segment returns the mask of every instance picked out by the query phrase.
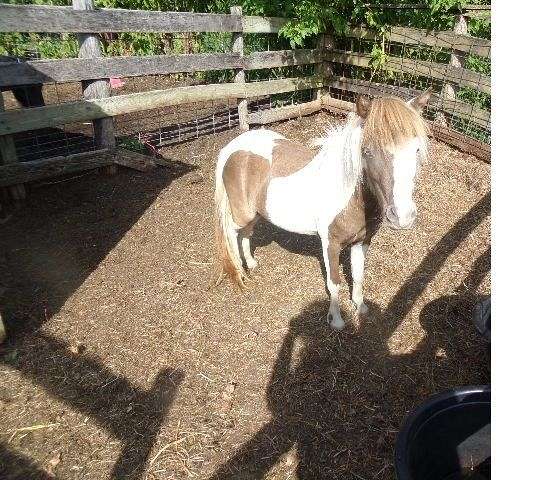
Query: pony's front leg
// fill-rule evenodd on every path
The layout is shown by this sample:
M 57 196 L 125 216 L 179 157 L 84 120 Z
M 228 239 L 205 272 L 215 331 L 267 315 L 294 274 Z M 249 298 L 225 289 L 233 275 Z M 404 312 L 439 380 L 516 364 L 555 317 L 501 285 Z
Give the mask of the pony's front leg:
M 321 236 L 321 240 L 323 252 L 323 256 L 326 270 L 326 277 L 327 286 L 330 296 L 330 304 L 327 319 L 332 328 L 339 330 L 344 329 L 345 323 L 340 313 L 339 304 L 339 286 L 340 282 L 339 269 L 339 262 L 340 246 L 334 241 L 327 238 L 327 236 Z
M 357 243 L 351 246 L 351 269 L 353 282 L 352 295 L 352 301 L 356 307 L 358 315 L 366 315 L 368 312 L 368 308 L 364 302 L 363 292 L 364 268 L 365 256 L 369 245 L 365 243 Z

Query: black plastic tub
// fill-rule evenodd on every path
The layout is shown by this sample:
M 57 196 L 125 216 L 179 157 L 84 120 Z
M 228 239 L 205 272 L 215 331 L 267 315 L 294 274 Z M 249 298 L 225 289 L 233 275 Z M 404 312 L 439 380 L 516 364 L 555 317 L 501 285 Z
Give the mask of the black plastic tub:
M 395 451 L 395 469 L 398 480 L 490 480 L 490 446 L 491 393 L 490 386 L 471 386 L 450 391 L 433 396 L 413 412 L 406 420 L 398 436 Z

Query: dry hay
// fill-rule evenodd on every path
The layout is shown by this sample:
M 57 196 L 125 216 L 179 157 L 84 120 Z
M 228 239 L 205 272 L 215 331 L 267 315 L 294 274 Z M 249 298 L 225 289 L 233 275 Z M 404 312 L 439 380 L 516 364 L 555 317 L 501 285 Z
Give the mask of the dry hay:
M 412 231 L 381 230 L 372 243 L 365 275 L 365 295 L 373 315 L 359 322 L 348 303 L 345 284 L 341 292 L 348 329 L 338 334 L 325 325 L 327 299 L 319 264 L 320 253 L 317 239 L 291 235 L 262 224 L 256 234 L 256 253 L 260 266 L 244 296 L 224 284 L 207 292 L 211 267 L 213 170 L 217 151 L 238 132 L 232 131 L 163 150 L 164 157 L 183 163 L 183 168 L 161 169 L 145 174 L 122 169 L 116 177 L 89 176 L 35 190 L 28 205 L 3 226 L 0 242 L 0 298 L 11 335 L 0 354 L 0 478 L 40 478 L 48 470 L 58 478 L 210 478 L 217 469 L 224 478 L 335 478 L 391 479 L 394 438 L 407 412 L 432 393 L 454 386 L 489 382 L 489 349 L 469 324 L 470 309 L 480 295 L 489 292 L 490 166 L 434 141 L 428 163 L 423 166 L 417 192 L 419 223 Z M 273 126 L 287 136 L 305 142 L 323 132 L 326 123 L 340 120 L 323 113 Z

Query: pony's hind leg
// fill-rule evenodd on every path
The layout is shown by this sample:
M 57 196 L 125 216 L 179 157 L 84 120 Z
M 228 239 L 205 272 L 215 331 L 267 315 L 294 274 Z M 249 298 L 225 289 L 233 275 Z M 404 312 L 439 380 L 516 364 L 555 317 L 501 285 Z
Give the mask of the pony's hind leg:
M 352 295 L 352 301 L 356 307 L 358 315 L 366 315 L 368 312 L 368 307 L 364 304 L 363 290 L 364 268 L 365 256 L 369 245 L 365 243 L 357 243 L 351 246 L 351 270 L 353 282 Z
M 258 218 L 256 217 L 247 225 L 240 230 L 239 235 L 240 238 L 242 251 L 245 263 L 248 269 L 252 269 L 256 268 L 258 264 L 252 255 L 251 250 L 250 239 L 253 233 L 254 227 L 257 222 Z
M 330 304 L 327 318 L 332 328 L 339 330 L 344 329 L 345 323 L 340 313 L 339 302 L 339 286 L 340 282 L 339 271 L 339 262 L 340 246 L 335 241 L 331 241 L 325 236 L 321 236 L 321 240 L 323 252 L 323 256 L 326 270 L 326 280 L 327 286 L 330 296 Z

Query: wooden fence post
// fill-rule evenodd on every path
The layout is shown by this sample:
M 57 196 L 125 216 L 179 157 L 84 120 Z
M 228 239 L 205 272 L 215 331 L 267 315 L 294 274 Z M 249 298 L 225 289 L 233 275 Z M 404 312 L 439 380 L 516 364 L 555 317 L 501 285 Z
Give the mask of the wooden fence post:
M 115 148 L 116 145 L 113 120 L 109 117 L 93 120 L 94 138 L 96 148 Z M 93 58 L 102 56 L 101 42 L 98 34 L 92 33 L 79 33 L 77 36 L 79 44 L 79 58 Z M 82 81 L 83 99 L 87 99 L 105 98 L 110 96 L 110 85 L 108 79 L 98 79 Z M 72 0 L 73 10 L 94 10 L 94 0 Z M 117 165 L 109 165 L 105 170 L 107 174 L 115 174 L 117 170 Z
M 241 99 L 238 103 L 238 107 L 239 125 L 241 130 L 245 131 L 249 129 L 247 99 Z M 242 58 L 244 55 L 244 45 L 243 32 L 234 32 L 232 35 L 232 53 L 238 53 Z M 244 68 L 236 70 L 234 81 L 236 83 L 245 83 L 245 72 Z M 233 15 L 242 15 L 242 6 L 231 6 L 229 12 Z
M 442 88 L 441 95 L 443 99 L 451 100 L 455 100 L 458 88 L 457 83 L 446 81 Z M 454 67 L 464 68 L 467 55 L 466 53 L 453 50 L 451 55 L 449 64 Z M 454 33 L 464 35 L 468 33 L 467 24 L 467 18 L 463 15 L 457 15 L 455 20 L 454 29 Z M 448 126 L 448 122 L 444 113 L 438 112 L 435 120 L 445 126 Z
M 0 164 L 9 164 L 18 162 L 15 144 L 12 135 L 4 135 L 0 137 Z M 26 190 L 24 184 L 18 184 L 7 187 L 9 194 L 14 201 L 23 201 L 26 197 Z M 0 93 L 0 112 L 4 112 L 4 103 L 2 93 Z
M 332 68 L 332 63 L 325 61 L 325 53 L 333 50 L 335 42 L 333 34 L 320 34 L 317 44 L 317 51 L 321 58 L 319 63 L 316 64 L 315 70 L 315 74 L 321 76 L 323 80 L 323 83 L 326 83 L 326 79 L 333 75 Z M 315 98 L 317 100 L 321 100 L 323 96 L 330 96 L 326 88 L 326 84 L 323 87 L 317 90 Z

